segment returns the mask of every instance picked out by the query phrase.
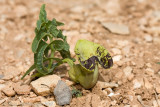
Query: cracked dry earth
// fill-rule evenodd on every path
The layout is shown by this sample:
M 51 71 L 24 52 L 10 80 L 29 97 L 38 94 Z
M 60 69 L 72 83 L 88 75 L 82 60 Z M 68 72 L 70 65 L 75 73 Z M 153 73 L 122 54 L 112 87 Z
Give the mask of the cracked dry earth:
M 12 0 L 0 0 L 0 106 L 5 107 L 13 106 L 38 107 L 47 106 L 43 104 L 42 99 L 46 101 L 56 101 L 53 95 L 42 96 L 38 95 L 33 91 L 31 86 L 28 81 L 30 80 L 30 75 L 26 76 L 24 80 L 19 79 L 33 63 L 33 54 L 31 50 L 31 44 L 35 35 L 34 30 L 39 13 L 40 7 L 44 2 L 46 5 L 46 9 L 49 19 L 55 18 L 59 21 L 64 22 L 66 25 L 60 28 L 63 29 L 63 33 L 67 36 L 68 43 L 70 44 L 70 51 L 74 57 L 74 47 L 77 40 L 82 39 L 86 39 L 103 45 L 110 53 L 113 58 L 114 66 L 108 70 L 100 69 L 99 81 L 93 89 L 87 90 L 83 89 L 80 85 L 73 85 L 83 93 L 83 97 L 73 98 L 70 104 L 63 107 L 156 107 L 160 106 L 160 65 L 156 64 L 160 61 L 160 1 L 158 0 L 84 0 Z M 67 71 L 69 67 L 63 66 L 58 69 L 56 74 L 61 77 L 68 76 Z M 102 87 L 101 82 L 107 83 L 106 87 Z M 52 105 L 57 107 L 61 107 L 57 105 Z

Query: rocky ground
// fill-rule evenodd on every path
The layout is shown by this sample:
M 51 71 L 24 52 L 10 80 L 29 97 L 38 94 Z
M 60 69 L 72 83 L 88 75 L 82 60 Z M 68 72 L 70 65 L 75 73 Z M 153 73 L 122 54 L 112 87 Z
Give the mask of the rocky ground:
M 23 81 L 20 78 L 33 63 L 33 54 L 31 50 L 31 44 L 35 35 L 34 30 L 39 13 L 40 7 L 44 2 L 46 5 L 46 9 L 49 19 L 55 18 L 59 21 L 64 22 L 66 25 L 60 28 L 63 29 L 63 33 L 68 36 L 68 41 L 71 47 L 70 50 L 74 57 L 74 47 L 77 40 L 82 39 L 86 39 L 103 45 L 110 53 L 113 58 L 114 66 L 108 70 L 100 69 L 99 81 L 93 89 L 89 90 L 85 90 L 79 85 L 73 85 L 83 93 L 83 97 L 73 98 L 70 104 L 63 107 L 138 107 L 156 107 L 160 106 L 160 65 L 156 64 L 160 61 L 160 0 L 84 0 L 19 0 L 0 0 L 0 74 L 0 106 L 31 106 L 35 107 L 46 106 L 47 101 L 51 107 L 55 107 L 53 106 L 59 107 L 55 100 L 54 96 L 50 94 L 43 96 L 34 90 L 33 86 L 30 83 L 30 75 L 26 76 Z M 66 66 L 61 66 L 57 71 L 58 78 L 69 75 L 67 73 L 68 67 Z M 68 85 L 72 85 L 71 81 L 66 80 Z

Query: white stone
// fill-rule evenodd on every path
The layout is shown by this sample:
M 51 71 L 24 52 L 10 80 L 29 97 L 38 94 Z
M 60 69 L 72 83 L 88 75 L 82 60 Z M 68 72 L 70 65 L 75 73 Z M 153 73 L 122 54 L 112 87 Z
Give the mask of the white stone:
M 77 13 L 81 13 L 85 11 L 85 8 L 82 6 L 76 6 L 72 8 L 71 7 L 71 12 Z
M 154 70 L 150 68 L 147 68 L 146 71 L 147 74 L 153 76 L 154 74 Z
M 121 60 L 122 58 L 122 56 L 120 55 L 115 55 L 117 56 L 113 56 L 113 62 L 117 62 Z
M 5 86 L 5 84 L 0 84 L 0 92 Z
M 57 84 L 59 80 L 60 80 L 62 79 L 58 76 L 56 75 L 47 75 L 49 76 L 45 76 L 40 78 L 36 80 L 31 82 L 32 89 L 34 90 L 36 94 L 44 96 L 49 94 L 50 92 L 50 88 L 54 88 Z
M 56 107 L 56 105 L 55 101 L 42 101 L 41 103 L 46 106 L 49 107 Z
M 113 33 L 125 35 L 128 35 L 130 32 L 128 26 L 121 24 L 114 23 L 110 22 L 102 22 L 102 25 L 106 28 Z
M 111 88 L 118 87 L 118 84 L 114 83 L 110 83 L 106 82 L 98 81 L 97 84 L 100 88 L 100 89 Z
M 140 82 L 136 79 L 133 81 L 134 86 L 132 87 L 135 89 L 141 88 L 140 87 L 142 86 Z
M 153 39 L 151 35 L 145 35 L 144 38 L 146 42 L 152 42 Z
M 117 46 L 121 47 L 121 48 L 129 45 L 129 41 L 125 40 L 118 40 L 117 42 Z
M 127 66 L 127 67 L 123 69 L 123 71 L 126 77 L 129 77 L 127 76 L 131 75 L 133 69 L 129 66 Z
M 158 100 L 158 102 L 155 100 L 153 100 L 152 105 L 153 103 L 153 107 L 160 107 L 158 106 L 160 103 L 160 100 Z M 158 104 L 158 103 L 159 103 L 159 104 Z
M 113 55 L 117 55 L 121 54 L 121 50 L 117 48 L 112 48 L 111 51 L 115 54 Z

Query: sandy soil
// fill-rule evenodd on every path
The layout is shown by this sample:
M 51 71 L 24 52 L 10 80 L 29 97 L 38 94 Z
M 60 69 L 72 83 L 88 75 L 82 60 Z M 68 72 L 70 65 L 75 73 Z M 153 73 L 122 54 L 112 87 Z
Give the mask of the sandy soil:
M 86 39 L 103 45 L 110 53 L 114 60 L 114 66 L 108 70 L 100 69 L 100 73 L 99 80 L 110 83 L 118 84 L 118 87 L 113 87 L 102 89 L 97 84 L 92 90 L 84 90 L 80 85 L 75 86 L 82 91 L 83 97 L 73 98 L 71 104 L 63 107 L 136 107 L 157 107 L 160 103 L 160 65 L 155 63 L 160 62 L 160 0 L 86 0 L 12 0 L 0 0 L 0 70 L 0 74 L 5 76 L 0 81 L 0 90 L 4 86 L 11 86 L 18 83 L 24 83 L 25 85 L 27 79 L 20 80 L 21 77 L 25 72 L 33 63 L 33 54 L 31 50 L 31 44 L 35 35 L 34 30 L 39 13 L 40 6 L 44 3 L 46 4 L 46 9 L 49 19 L 55 18 L 59 21 L 64 22 L 66 26 L 60 27 L 64 30 L 63 32 L 67 35 L 69 44 L 71 45 L 71 51 L 73 57 L 74 55 L 74 46 L 77 40 L 82 39 Z M 2 92 L 0 92 L 0 102 L 1 106 L 11 106 L 25 102 L 29 102 L 34 101 L 29 105 L 24 106 L 35 106 L 41 100 L 37 100 L 42 96 L 36 96 L 32 90 L 28 94 L 20 95 L 16 94 L 10 98 Z M 102 25 L 106 22 L 112 22 L 118 24 L 126 25 L 129 29 L 129 33 L 128 35 L 112 33 Z M 46 96 L 45 98 L 49 100 L 54 100 L 54 96 Z M 29 78 L 30 76 L 25 77 Z

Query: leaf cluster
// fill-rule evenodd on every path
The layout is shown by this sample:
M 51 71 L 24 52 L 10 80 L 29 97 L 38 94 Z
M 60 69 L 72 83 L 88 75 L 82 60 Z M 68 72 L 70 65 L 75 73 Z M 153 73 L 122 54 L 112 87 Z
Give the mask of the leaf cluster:
M 74 87 L 71 88 L 73 88 L 71 92 L 72 92 L 72 96 L 77 97 L 81 97 L 82 96 L 82 92 Z
M 35 30 L 35 37 L 32 43 L 32 51 L 34 54 L 34 63 L 26 72 L 22 79 L 34 69 L 38 71 L 34 76 L 41 76 L 46 75 L 52 73 L 54 69 L 58 66 L 63 63 L 63 59 L 68 58 L 73 60 L 70 55 L 69 46 L 69 45 L 66 40 L 66 36 L 63 35 L 61 30 L 60 30 L 56 27 L 60 26 L 65 25 L 53 18 L 52 20 L 47 19 L 47 14 L 45 10 L 45 5 L 44 3 L 41 7 L 39 16 L 39 20 L 37 22 Z M 56 51 L 59 52 L 62 57 L 62 59 L 55 57 L 55 53 Z M 48 62 L 46 65 L 45 62 Z

